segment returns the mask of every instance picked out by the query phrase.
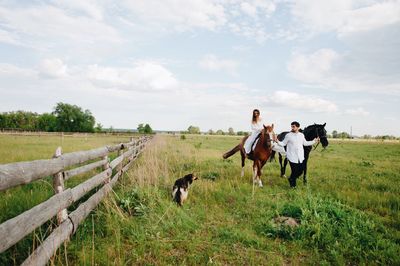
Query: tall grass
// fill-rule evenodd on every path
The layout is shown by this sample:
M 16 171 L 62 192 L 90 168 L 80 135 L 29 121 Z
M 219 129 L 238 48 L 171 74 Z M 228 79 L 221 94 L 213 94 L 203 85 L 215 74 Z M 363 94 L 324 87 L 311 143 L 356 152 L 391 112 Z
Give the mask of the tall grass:
M 309 182 L 307 187 L 300 182 L 295 190 L 290 189 L 287 180 L 279 177 L 278 163 L 267 163 L 263 170 L 264 188 L 256 190 L 252 198 L 251 173 L 251 162 L 247 161 L 245 176 L 240 178 L 240 156 L 236 155 L 225 161 L 221 155 L 239 142 L 237 137 L 188 136 L 184 138 L 158 135 L 120 181 L 113 192 L 81 226 L 65 248 L 60 248 L 53 260 L 53 264 L 108 265 L 222 264 L 237 265 L 247 264 L 258 265 L 307 264 L 377 264 L 399 265 L 400 242 L 399 195 L 400 145 L 396 143 L 368 143 L 334 142 L 324 151 L 312 151 L 309 166 Z M 178 178 L 192 171 L 201 178 L 195 181 L 190 188 L 188 200 L 181 209 L 171 201 L 172 183 Z M 281 215 L 295 217 L 301 225 L 294 228 L 276 224 L 274 218 Z

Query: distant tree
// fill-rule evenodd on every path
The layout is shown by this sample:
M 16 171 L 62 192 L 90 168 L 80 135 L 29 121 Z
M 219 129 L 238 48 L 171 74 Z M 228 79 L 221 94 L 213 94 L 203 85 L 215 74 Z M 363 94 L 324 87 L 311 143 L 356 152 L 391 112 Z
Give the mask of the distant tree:
M 153 131 L 149 124 L 146 124 L 144 127 L 144 132 L 145 134 L 149 134 L 153 133 Z
M 216 131 L 216 134 L 219 135 L 225 135 L 224 131 L 220 129 Z
M 1 113 L 0 118 L 0 127 L 3 128 L 16 128 L 26 130 L 37 130 L 38 128 L 38 120 L 39 116 L 37 113 L 22 111 L 18 111 L 14 112 L 7 112 Z
M 200 134 L 200 128 L 195 126 L 192 126 L 192 125 L 188 127 L 188 130 L 187 130 L 189 134 Z
M 239 132 L 238 130 L 237 135 L 242 136 L 247 136 L 248 134 L 248 132 L 240 131 Z
M 333 130 L 332 133 L 332 138 L 338 138 L 338 132 L 335 130 Z
M 56 131 L 57 127 L 57 120 L 56 116 L 50 113 L 44 113 L 38 117 L 38 129 L 42 131 L 51 132 L 52 132 Z
M 231 127 L 229 127 L 228 132 L 229 135 L 235 135 L 234 129 Z
M 95 119 L 89 110 L 84 111 L 78 106 L 59 102 L 61 103 L 57 103 L 56 107 L 54 108 L 53 115 L 55 115 L 57 119 L 57 131 L 72 132 L 94 132 Z
M 350 134 L 346 132 L 342 132 L 338 134 L 338 137 L 343 139 L 348 138 L 350 138 Z
M 144 124 L 142 123 L 138 125 L 137 130 L 139 133 L 143 134 L 144 132 Z
M 103 125 L 101 123 L 97 123 L 95 129 L 94 127 L 95 132 L 102 132 L 103 130 Z
M 208 132 L 209 135 L 212 135 L 216 133 L 211 129 L 209 129 Z

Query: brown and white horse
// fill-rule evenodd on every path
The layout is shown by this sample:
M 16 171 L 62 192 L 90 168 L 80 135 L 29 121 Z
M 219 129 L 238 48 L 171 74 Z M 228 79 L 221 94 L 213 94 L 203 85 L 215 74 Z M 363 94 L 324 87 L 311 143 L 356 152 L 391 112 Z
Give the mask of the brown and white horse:
M 253 161 L 253 184 L 256 183 L 261 187 L 263 186 L 260 178 L 261 174 L 261 170 L 268 160 L 272 152 L 272 139 L 274 125 L 268 126 L 264 126 L 256 145 L 251 154 L 246 157 Z M 226 159 L 233 155 L 237 152 L 240 151 L 242 163 L 242 170 L 241 175 L 243 178 L 246 155 L 244 147 L 244 144 L 248 136 L 245 136 L 238 145 L 231 150 L 227 152 L 223 156 L 223 158 Z

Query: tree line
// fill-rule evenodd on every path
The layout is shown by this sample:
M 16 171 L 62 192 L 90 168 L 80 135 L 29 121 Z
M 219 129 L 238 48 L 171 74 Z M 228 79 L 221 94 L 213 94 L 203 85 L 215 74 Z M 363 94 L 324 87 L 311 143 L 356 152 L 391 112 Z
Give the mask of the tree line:
M 211 135 L 247 135 L 250 133 L 242 131 L 235 132 L 233 128 L 231 127 L 227 129 L 229 130 L 228 131 L 224 131 L 221 129 L 219 129 L 215 131 L 211 129 L 206 132 L 206 134 Z M 190 125 L 187 130 L 180 133 L 184 134 L 201 134 L 200 128 L 196 126 Z
M 220 129 L 215 131 L 211 129 L 206 132 L 205 133 L 205 134 L 212 135 L 235 135 L 244 136 L 249 134 L 249 132 L 241 131 L 237 131 L 236 133 L 232 127 L 230 127 L 227 132 Z M 333 130 L 331 134 L 327 134 L 328 139 L 329 138 L 340 139 L 349 139 L 354 138 L 356 137 L 348 133 L 343 131 L 344 132 L 338 132 L 337 130 Z M 367 134 L 356 138 L 369 139 L 381 139 L 385 140 L 386 139 L 391 140 L 400 139 L 400 138 L 397 137 L 392 135 L 379 135 L 375 136 L 367 135 Z M 190 125 L 187 130 L 180 133 L 184 134 L 201 134 L 200 128 L 196 126 Z
M 6 112 L 0 113 L 0 128 L 7 129 L 18 129 L 30 131 L 62 132 L 95 132 L 102 125 L 98 124 L 95 128 L 95 118 L 89 110 L 84 110 L 78 106 L 60 102 L 54 107 L 53 112 L 40 114 L 34 112 L 24 111 Z
M 350 139 L 354 138 L 369 139 L 380 139 L 385 140 L 385 139 L 389 140 L 393 140 L 400 139 L 400 138 L 397 137 L 392 135 L 380 135 L 374 136 L 367 134 L 362 135 L 364 136 L 353 136 L 350 134 L 346 132 L 338 132 L 337 130 L 333 130 L 332 133 L 333 134 L 327 134 L 328 138 L 341 139 Z
M 0 129 L 15 129 L 29 131 L 60 132 L 87 132 L 91 133 L 96 132 L 110 132 L 121 131 L 115 129 L 111 126 L 110 128 L 106 129 L 99 123 L 96 124 L 96 120 L 89 109 L 84 110 L 78 106 L 60 102 L 53 108 L 53 112 L 40 114 L 35 112 L 23 111 L 4 112 L 0 114 Z M 144 134 L 150 134 L 154 132 L 149 124 L 139 124 L 137 128 L 137 132 Z M 121 130 L 124 132 L 129 132 L 129 130 Z

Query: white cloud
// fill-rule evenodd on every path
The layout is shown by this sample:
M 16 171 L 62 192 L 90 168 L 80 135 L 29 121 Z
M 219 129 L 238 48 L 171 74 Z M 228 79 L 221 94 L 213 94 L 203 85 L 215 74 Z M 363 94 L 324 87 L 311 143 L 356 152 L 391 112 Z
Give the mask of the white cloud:
M 269 97 L 265 100 L 268 104 L 272 104 L 279 107 L 286 107 L 295 109 L 321 113 L 322 112 L 328 112 L 326 113 L 336 112 L 338 109 L 335 103 L 329 101 L 316 96 L 308 95 L 301 95 L 297 93 L 285 91 L 276 91 Z
M 15 35 L 14 37 L 10 32 L 0 29 L 0 42 L 16 45 L 20 45 L 21 43 L 15 39 Z
M 324 85 L 328 82 L 326 80 L 332 70 L 334 64 L 339 60 L 340 60 L 340 56 L 334 51 L 330 49 L 321 49 L 311 54 L 307 55 L 296 53 L 293 54 L 291 60 L 288 64 L 287 68 L 291 75 L 295 78 L 304 82 L 315 83 L 319 83 Z
M 190 30 L 192 28 L 202 28 L 210 30 L 214 30 L 226 23 L 226 19 L 224 7 L 215 1 L 207 0 L 194 0 L 190 1 L 182 0 L 167 0 L 163 1 L 151 0 L 146 1 L 124 1 L 123 4 L 132 12 L 148 23 L 152 24 L 165 25 L 167 29 L 171 25 L 175 30 L 182 31 Z
M 237 61 L 233 60 L 225 59 L 221 59 L 216 56 L 212 54 L 208 54 L 210 55 L 205 55 L 199 62 L 199 66 L 204 69 L 211 71 L 224 71 L 231 74 L 235 74 L 239 64 Z
M 256 0 L 250 0 L 245 2 L 237 1 L 203 0 L 194 0 L 190 1 L 182 0 L 171 0 L 161 1 L 151 0 L 149 1 L 124 1 L 123 5 L 134 15 L 125 17 L 124 20 L 142 24 L 146 24 L 146 30 L 155 31 L 176 31 L 180 32 L 189 31 L 193 31 L 197 29 L 204 29 L 212 31 L 230 31 L 237 35 L 256 40 L 259 44 L 266 41 L 269 35 L 266 28 L 268 23 L 267 22 L 276 9 L 276 5 L 275 1 Z
M 345 111 L 345 115 L 346 114 L 357 116 L 368 116 L 370 113 L 362 108 L 363 107 L 359 107 L 355 109 L 348 109 Z
M 256 17 L 257 13 L 257 8 L 253 5 L 252 5 L 247 2 L 242 2 L 240 6 L 242 11 L 247 15 L 252 17 Z
M 392 1 L 379 2 L 367 0 L 339 0 L 335 1 L 301 0 L 295 0 L 291 6 L 291 12 L 297 21 L 298 25 L 301 25 L 315 32 L 325 32 L 334 31 L 340 34 L 344 34 L 356 32 L 373 30 L 385 26 L 396 23 L 400 21 L 400 2 L 396 0 Z
M 349 33 L 363 31 L 369 31 L 384 27 L 393 24 L 400 22 L 400 1 L 388 1 L 382 2 L 373 4 L 373 5 L 360 8 L 353 10 L 345 17 L 343 22 L 340 26 L 338 30 L 339 32 L 344 34 Z
M 61 9 L 48 5 L 42 5 L 38 7 L 22 8 L 8 8 L 0 7 L 0 22 L 12 36 L 21 36 L 25 39 L 31 37 L 46 39 L 48 42 L 60 38 L 65 42 L 67 40 L 82 43 L 89 43 L 94 44 L 98 42 L 117 43 L 121 42 L 121 38 L 116 30 L 110 26 L 103 23 L 84 16 L 73 16 Z
M 37 74 L 37 72 L 36 71 L 25 68 L 20 67 L 10 64 L 0 63 L 0 77 L 13 77 L 15 78 L 19 76 L 20 77 L 29 77 L 31 78 L 36 76 Z
M 54 58 L 50 59 L 45 59 L 40 63 L 39 68 L 39 74 L 44 77 L 47 78 L 64 78 L 68 76 L 67 69 L 67 65 L 65 65 L 61 59 L 57 58 Z
M 398 75 L 386 77 L 373 68 L 370 72 L 366 72 L 365 67 L 366 61 L 356 62 L 361 58 L 354 58 L 349 55 L 340 55 L 332 49 L 320 49 L 313 53 L 307 54 L 294 53 L 287 65 L 288 70 L 290 75 L 297 80 L 303 82 L 307 85 L 316 86 L 326 89 L 341 91 L 365 91 L 380 94 L 388 94 L 399 95 L 400 91 L 400 83 Z M 372 61 L 366 63 L 372 64 Z M 364 65 L 360 64 L 364 62 Z
M 87 73 L 88 79 L 94 84 L 101 87 L 137 91 L 159 91 L 176 89 L 178 85 L 178 81 L 170 71 L 160 64 L 155 62 L 143 61 L 135 62 L 135 67 L 129 68 L 105 67 L 94 65 L 88 66 Z
M 60 7 L 69 9 L 70 10 L 75 11 L 82 12 L 95 19 L 96 20 L 102 20 L 104 15 L 102 14 L 104 13 L 103 8 L 100 6 L 101 5 L 93 0 L 87 0 L 83 1 L 77 0 L 61 0 L 53 1 L 55 0 L 51 1 L 56 5 Z

